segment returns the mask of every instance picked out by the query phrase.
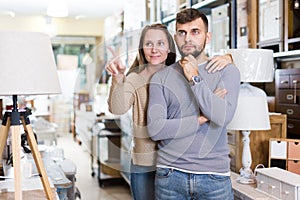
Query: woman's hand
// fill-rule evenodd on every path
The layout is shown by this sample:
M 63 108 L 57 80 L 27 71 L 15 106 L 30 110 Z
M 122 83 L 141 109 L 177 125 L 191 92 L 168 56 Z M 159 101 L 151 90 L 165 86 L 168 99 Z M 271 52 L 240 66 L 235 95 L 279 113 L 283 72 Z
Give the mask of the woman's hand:
M 108 61 L 105 67 L 105 68 L 113 77 L 119 75 L 124 75 L 126 68 L 126 67 L 122 62 L 119 56 L 111 47 L 107 47 L 110 52 L 112 53 L 113 57 L 110 61 Z
M 225 68 L 228 64 L 233 63 L 233 60 L 231 54 L 227 54 L 223 55 L 215 56 L 207 60 L 209 61 L 206 67 L 209 73 L 213 73 L 217 71 L 219 71 Z

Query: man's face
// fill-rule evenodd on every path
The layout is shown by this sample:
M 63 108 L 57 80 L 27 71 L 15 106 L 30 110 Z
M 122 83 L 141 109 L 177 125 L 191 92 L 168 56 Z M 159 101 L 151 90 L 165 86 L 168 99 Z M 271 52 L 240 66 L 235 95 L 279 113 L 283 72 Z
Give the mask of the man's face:
M 210 33 L 206 32 L 206 28 L 201 18 L 199 18 L 191 22 L 189 22 L 185 24 L 176 24 L 176 32 L 174 36 L 178 49 L 181 54 L 182 58 L 188 55 L 192 55 L 196 58 L 197 57 L 204 51 L 206 43 L 210 42 Z

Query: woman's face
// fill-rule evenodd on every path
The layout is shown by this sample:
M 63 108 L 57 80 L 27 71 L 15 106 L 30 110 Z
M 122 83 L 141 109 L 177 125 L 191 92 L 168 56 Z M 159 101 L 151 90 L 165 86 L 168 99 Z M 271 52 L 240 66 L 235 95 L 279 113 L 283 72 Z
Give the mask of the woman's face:
M 151 29 L 146 32 L 143 45 L 143 49 L 144 51 L 145 57 L 149 64 L 153 65 L 164 64 L 167 58 L 169 51 L 169 45 L 166 34 L 161 30 Z

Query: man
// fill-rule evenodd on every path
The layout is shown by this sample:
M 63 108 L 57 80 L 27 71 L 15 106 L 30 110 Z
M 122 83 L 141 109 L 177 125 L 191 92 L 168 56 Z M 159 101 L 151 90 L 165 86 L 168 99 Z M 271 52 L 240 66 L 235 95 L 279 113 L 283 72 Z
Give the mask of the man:
M 240 81 L 240 75 L 238 69 L 231 63 L 222 70 L 215 73 L 209 73 L 206 68 L 208 59 L 204 51 L 206 44 L 210 42 L 211 35 L 208 31 L 208 22 L 206 16 L 196 9 L 189 8 L 179 12 L 176 17 L 176 32 L 174 37 L 182 59 L 178 62 L 157 72 L 152 78 L 150 84 L 150 93 L 148 109 L 148 129 L 150 137 L 158 143 L 158 149 L 157 167 L 155 183 L 155 198 L 160 200 L 197 199 L 232 200 L 233 196 L 230 178 L 230 168 L 229 149 L 227 143 L 227 132 L 226 127 L 233 117 L 237 103 Z

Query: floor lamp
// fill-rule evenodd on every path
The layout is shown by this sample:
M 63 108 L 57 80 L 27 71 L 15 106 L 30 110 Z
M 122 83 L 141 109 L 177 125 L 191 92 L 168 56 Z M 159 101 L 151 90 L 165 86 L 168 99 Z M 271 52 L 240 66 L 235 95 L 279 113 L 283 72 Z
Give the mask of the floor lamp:
M 252 86 L 250 82 L 273 82 L 274 73 L 273 52 L 272 50 L 258 49 L 230 49 L 226 51 L 232 55 L 235 65 L 239 68 L 241 75 L 241 80 L 243 84 L 241 83 L 237 109 L 233 119 L 227 127 L 228 130 L 241 130 L 243 135 L 242 167 L 240 170 L 240 175 L 239 182 L 245 184 L 250 184 L 255 182 L 254 174 L 251 169 L 252 160 L 250 146 L 250 140 L 249 136 L 251 130 L 269 130 L 270 126 L 268 106 L 266 93 L 262 89 Z
M 12 139 L 12 146 L 13 160 L 14 176 L 15 200 L 22 200 L 22 187 L 21 164 L 20 155 L 21 143 L 20 126 L 22 125 L 27 132 L 27 136 L 33 157 L 39 173 L 48 200 L 49 199 L 53 199 L 54 195 L 51 190 L 50 185 L 35 138 L 28 117 L 25 112 L 18 108 L 18 95 L 39 95 L 56 94 L 61 92 L 51 43 L 49 38 L 46 34 L 31 32 L 20 32 L 0 31 L 0 67 L 1 71 L 0 76 L 0 96 L 12 96 L 13 102 L 13 109 L 5 112 L 2 123 L 0 134 L 0 155 L 2 155 L 8 135 L 9 130 L 11 127 Z

